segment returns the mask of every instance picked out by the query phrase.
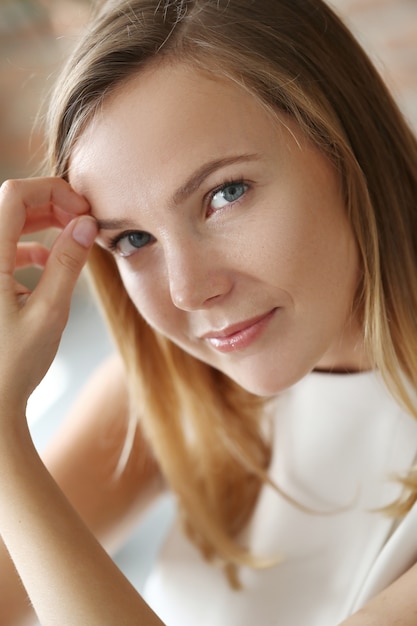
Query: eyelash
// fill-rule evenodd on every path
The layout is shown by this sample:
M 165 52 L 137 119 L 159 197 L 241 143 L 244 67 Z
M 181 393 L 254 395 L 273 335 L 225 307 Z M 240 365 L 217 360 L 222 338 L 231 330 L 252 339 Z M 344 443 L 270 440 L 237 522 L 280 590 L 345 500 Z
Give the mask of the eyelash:
M 108 240 L 107 244 L 107 248 L 113 253 L 117 253 L 118 251 L 118 245 L 120 240 L 124 237 L 130 233 L 122 233 L 120 234 L 115 236 Z
M 244 190 L 241 196 L 236 200 L 228 202 L 226 200 L 226 204 L 233 205 L 238 202 L 245 195 L 249 188 L 249 184 L 242 179 L 231 179 L 224 182 L 213 190 L 209 192 L 207 204 L 209 206 L 217 194 L 225 190 L 230 187 L 244 186 Z M 145 235 L 149 235 L 150 239 L 154 241 L 154 238 L 150 234 L 143 231 L 134 231 L 126 231 L 121 233 L 110 239 L 107 245 L 108 249 L 114 254 L 124 256 L 120 251 L 120 242 L 126 238 L 133 234 L 143 233 Z M 216 208 L 212 212 L 216 212 Z M 145 245 L 141 247 L 146 247 L 146 243 Z M 137 248 L 139 251 L 140 247 Z
M 110 239 L 107 243 L 107 248 L 113 253 L 121 256 L 125 255 L 121 254 L 119 245 L 121 241 L 131 235 L 140 233 L 145 235 L 149 235 L 152 242 L 155 239 L 150 234 L 143 231 L 131 230 L 133 231 L 126 231 L 121 233 Z M 138 250 L 141 248 L 137 248 Z

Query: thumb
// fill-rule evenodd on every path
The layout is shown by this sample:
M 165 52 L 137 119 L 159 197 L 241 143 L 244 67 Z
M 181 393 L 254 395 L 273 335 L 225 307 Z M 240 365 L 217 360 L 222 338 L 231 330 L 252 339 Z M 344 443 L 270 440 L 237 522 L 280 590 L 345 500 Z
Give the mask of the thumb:
M 71 221 L 58 237 L 53 246 L 38 285 L 32 295 L 33 305 L 40 301 L 47 304 L 50 310 L 60 310 L 62 314 L 68 311 L 73 290 L 83 267 L 88 257 L 89 251 L 93 244 L 98 231 L 96 220 L 90 216 L 82 216 Z
M 97 235 L 98 229 L 97 221 L 92 216 L 83 216 L 73 220 L 70 224 L 70 228 L 72 225 L 72 239 L 82 247 L 88 250 L 90 249 Z

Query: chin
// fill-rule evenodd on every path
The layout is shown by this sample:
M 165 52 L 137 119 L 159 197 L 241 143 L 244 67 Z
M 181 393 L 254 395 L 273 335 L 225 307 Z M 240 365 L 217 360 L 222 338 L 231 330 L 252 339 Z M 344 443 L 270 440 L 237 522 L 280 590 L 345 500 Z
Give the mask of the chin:
M 229 372 L 223 372 L 228 375 L 238 384 L 247 391 L 255 395 L 266 398 L 274 396 L 286 390 L 298 382 L 310 372 L 312 368 L 308 368 L 294 372 L 289 371 L 281 372 L 274 371 L 270 372 L 257 372 L 255 376 L 246 373 L 240 374 L 234 374 L 232 377 Z

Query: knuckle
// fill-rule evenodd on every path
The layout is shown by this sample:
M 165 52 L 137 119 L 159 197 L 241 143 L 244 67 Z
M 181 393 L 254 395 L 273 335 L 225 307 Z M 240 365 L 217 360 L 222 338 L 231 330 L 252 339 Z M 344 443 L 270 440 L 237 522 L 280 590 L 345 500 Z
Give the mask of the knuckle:
M 80 263 L 78 259 L 73 255 L 67 252 L 62 251 L 57 257 L 57 261 L 65 270 L 69 270 L 72 273 L 78 273 L 80 267 Z
M 0 188 L 0 192 L 2 197 L 6 197 L 12 195 L 14 195 L 19 192 L 22 186 L 22 181 L 19 179 L 8 179 L 1 184 Z

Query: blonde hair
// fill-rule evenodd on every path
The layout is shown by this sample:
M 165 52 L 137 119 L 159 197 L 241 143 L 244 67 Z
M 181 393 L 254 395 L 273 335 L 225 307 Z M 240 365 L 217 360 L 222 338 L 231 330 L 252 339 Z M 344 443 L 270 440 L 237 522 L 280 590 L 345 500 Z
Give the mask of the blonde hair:
M 417 410 L 407 389 L 417 390 L 417 145 L 413 135 L 371 62 L 338 17 L 320 0 L 123 0 L 106 3 L 96 16 L 63 73 L 49 111 L 50 165 L 55 175 L 67 176 L 69 159 L 75 143 L 107 97 L 151 62 L 177 59 L 234 81 L 256 96 L 268 109 L 284 111 L 296 119 L 306 134 L 337 167 L 344 187 L 346 207 L 359 248 L 362 273 L 355 304 L 362 316 L 365 341 L 374 366 L 380 370 L 389 388 L 415 417 Z M 260 420 L 264 404 L 216 370 L 190 356 L 148 326 L 128 298 L 110 253 L 95 247 L 90 263 L 94 284 L 127 369 L 130 388 L 141 423 L 167 481 L 177 494 L 189 534 L 207 557 L 218 556 L 226 566 L 258 563 L 235 538 L 251 515 L 261 484 L 268 480 L 267 472 L 271 451 Z M 417 477 L 411 472 L 407 478 L 408 496 L 391 510 L 405 512 L 417 498 Z

